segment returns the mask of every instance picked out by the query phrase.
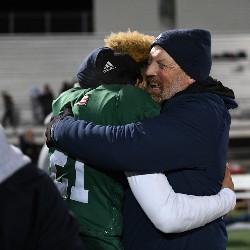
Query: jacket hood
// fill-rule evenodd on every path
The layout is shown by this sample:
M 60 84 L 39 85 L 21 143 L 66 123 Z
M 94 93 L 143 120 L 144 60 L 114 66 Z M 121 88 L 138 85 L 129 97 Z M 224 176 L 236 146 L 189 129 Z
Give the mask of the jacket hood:
M 0 162 L 0 184 L 10 176 L 20 169 L 29 163 L 31 163 L 31 159 L 27 156 L 22 153 L 21 150 L 13 145 L 8 144 L 4 131 L 3 127 L 0 124 L 0 149 L 1 153 Z
M 212 93 L 217 95 L 221 97 L 223 100 L 228 110 L 233 109 L 238 107 L 238 105 L 235 100 L 235 96 L 233 90 L 229 88 L 224 86 L 221 82 L 209 76 L 206 80 L 202 81 L 197 81 L 189 86 L 187 89 L 176 94 L 177 95 L 188 93 L 190 94 L 199 93 Z

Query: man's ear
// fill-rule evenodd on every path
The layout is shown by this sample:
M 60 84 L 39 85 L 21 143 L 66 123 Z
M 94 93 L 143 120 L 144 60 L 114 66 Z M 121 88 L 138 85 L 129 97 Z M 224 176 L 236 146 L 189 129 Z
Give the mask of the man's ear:
M 196 81 L 190 77 L 189 77 L 188 81 L 188 85 L 190 85 Z
M 135 86 L 139 86 L 143 83 L 143 79 L 141 75 L 139 77 L 138 75 L 136 81 Z

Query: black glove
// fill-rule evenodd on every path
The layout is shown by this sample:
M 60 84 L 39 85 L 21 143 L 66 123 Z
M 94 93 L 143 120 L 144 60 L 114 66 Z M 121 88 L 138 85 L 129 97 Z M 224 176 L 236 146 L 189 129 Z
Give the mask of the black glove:
M 45 133 L 46 139 L 46 144 L 48 148 L 56 146 L 51 137 L 51 130 L 52 126 L 60 120 L 67 116 L 71 116 L 74 117 L 72 110 L 72 107 L 68 104 L 67 103 L 64 107 L 64 113 L 60 115 L 51 117 L 50 121 L 47 125 Z

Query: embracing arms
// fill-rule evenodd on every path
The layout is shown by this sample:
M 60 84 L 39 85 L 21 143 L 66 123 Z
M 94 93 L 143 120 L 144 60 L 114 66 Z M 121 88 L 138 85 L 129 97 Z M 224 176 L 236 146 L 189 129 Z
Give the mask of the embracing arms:
M 164 232 L 181 232 L 204 225 L 224 215 L 234 208 L 236 200 L 234 192 L 229 189 L 222 189 L 217 195 L 201 197 L 187 195 L 175 193 L 169 184 L 165 174 L 156 174 L 138 175 L 127 173 L 130 186 L 137 200 L 147 215 L 156 227 Z M 124 126 L 115 127 L 109 126 L 99 126 L 83 121 L 77 121 L 71 117 L 67 117 L 55 125 L 55 137 L 59 136 L 60 146 L 69 149 L 69 154 L 76 155 L 83 151 L 85 161 L 94 164 L 95 160 L 99 161 L 103 161 L 103 157 L 96 157 L 98 152 L 102 155 L 102 148 L 98 143 L 104 140 L 107 145 L 103 150 L 111 152 L 112 162 L 109 161 L 107 165 L 113 164 L 115 166 L 120 165 L 113 159 L 116 159 L 116 149 L 112 146 L 113 141 L 116 141 L 116 134 L 119 138 L 119 133 L 122 132 L 120 136 L 126 138 L 126 142 L 132 141 L 131 135 L 135 132 L 139 134 L 133 139 L 140 138 L 140 133 L 143 138 L 144 131 L 140 129 L 140 123 Z M 126 153 L 126 147 L 124 148 L 125 158 L 124 158 L 126 164 L 130 159 Z M 72 139 L 77 138 L 72 148 Z M 71 138 L 68 142 L 60 139 Z M 154 147 L 149 149 L 152 157 L 152 151 Z M 92 154 L 93 149 L 98 150 Z M 118 152 L 122 149 L 118 147 Z M 92 150 L 89 150 L 89 145 Z M 164 158 L 164 163 L 167 161 Z
M 215 138 L 214 134 L 218 133 L 216 129 L 215 122 L 206 119 L 207 112 L 203 112 L 203 116 L 197 118 L 195 114 L 187 115 L 187 109 L 191 108 L 186 104 L 184 109 L 180 107 L 181 110 L 168 110 L 168 112 L 162 113 L 157 117 L 139 122 L 118 126 L 106 126 L 98 125 L 82 120 L 77 120 L 70 116 L 55 120 L 51 130 L 48 127 L 47 132 L 51 134 L 50 140 L 59 148 L 66 152 L 71 156 L 75 158 L 80 159 L 89 164 L 98 167 L 104 167 L 112 170 L 129 171 L 164 171 L 181 168 L 188 168 L 192 165 L 200 163 L 200 159 L 214 159 L 213 150 L 206 150 L 207 147 L 214 149 L 215 147 L 211 138 Z M 211 136 L 207 137 L 208 131 Z
M 217 195 L 207 196 L 199 196 L 187 195 L 179 193 L 175 193 L 168 181 L 166 176 L 162 173 L 149 174 L 141 175 L 130 172 L 126 173 L 129 184 L 136 199 L 148 217 L 155 226 L 156 228 L 165 233 L 175 233 L 182 232 L 202 226 L 218 218 L 223 216 L 235 208 L 236 200 L 236 196 L 233 191 L 234 187 L 228 166 L 226 167 L 225 176 L 221 190 Z

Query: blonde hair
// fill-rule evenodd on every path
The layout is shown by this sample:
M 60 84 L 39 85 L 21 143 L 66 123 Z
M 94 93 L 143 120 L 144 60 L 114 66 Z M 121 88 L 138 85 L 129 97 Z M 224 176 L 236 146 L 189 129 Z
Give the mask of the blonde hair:
M 112 49 L 116 52 L 125 53 L 130 55 L 136 62 L 141 63 L 147 61 L 150 49 L 150 47 L 153 42 L 155 38 L 154 36 L 146 35 L 137 31 L 132 31 L 128 30 L 127 32 L 121 32 L 115 33 L 111 32 L 111 34 L 105 37 L 104 41 L 105 45 L 106 46 Z

